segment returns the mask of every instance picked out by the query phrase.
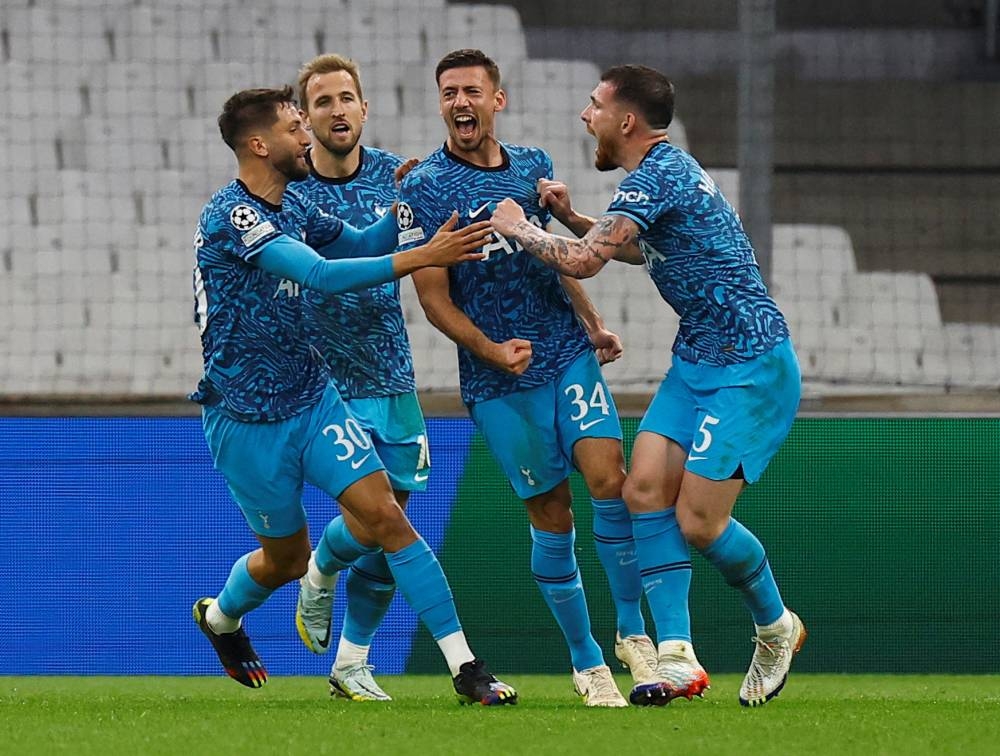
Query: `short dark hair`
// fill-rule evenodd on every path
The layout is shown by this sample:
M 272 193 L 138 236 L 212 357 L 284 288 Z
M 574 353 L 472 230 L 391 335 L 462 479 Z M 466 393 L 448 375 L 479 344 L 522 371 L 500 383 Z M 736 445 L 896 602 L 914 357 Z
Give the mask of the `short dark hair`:
M 652 129 L 666 129 L 672 121 L 674 109 L 674 85 L 663 73 L 647 66 L 636 64 L 625 64 L 607 69 L 601 76 L 601 81 L 611 84 L 614 88 L 616 98 L 635 107 Z
M 239 142 L 253 129 L 270 128 L 278 119 L 279 108 L 284 105 L 295 105 L 292 87 L 287 85 L 282 88 L 259 88 L 243 90 L 234 94 L 225 102 L 222 112 L 218 118 L 218 124 L 223 141 L 235 152 Z
M 494 60 L 478 49 L 466 48 L 450 52 L 439 61 L 435 70 L 435 80 L 439 84 L 442 73 L 450 69 L 470 67 L 483 67 L 486 71 L 495 88 L 500 89 L 501 77 L 499 68 Z

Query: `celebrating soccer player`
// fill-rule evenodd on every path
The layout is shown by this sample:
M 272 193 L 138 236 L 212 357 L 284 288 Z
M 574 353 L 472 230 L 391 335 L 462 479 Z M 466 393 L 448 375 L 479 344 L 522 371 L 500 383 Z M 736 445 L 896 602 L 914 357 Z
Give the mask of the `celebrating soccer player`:
M 193 605 L 194 619 L 213 645 L 226 672 L 243 685 L 256 688 L 267 682 L 267 674 L 242 626 L 241 617 L 264 602 L 275 589 L 306 574 L 312 552 L 301 497 L 304 480 L 331 494 L 378 545 L 362 544 L 342 516 L 330 523 L 321 537 L 313 560 L 328 575 L 381 548 L 400 590 L 437 641 L 450 668 L 460 698 L 489 705 L 516 702 L 514 690 L 491 675 L 470 650 L 456 614 L 451 591 L 437 559 L 400 510 L 372 440 L 344 404 L 323 360 L 317 357 L 304 328 L 302 287 L 333 294 L 383 284 L 421 268 L 478 259 L 488 223 L 453 231 L 456 215 L 422 249 L 374 258 L 326 259 L 388 253 L 396 247 L 393 218 L 360 232 L 285 187 L 309 176 L 306 153 L 310 140 L 289 88 L 240 91 L 228 100 L 218 121 L 222 137 L 238 158 L 238 178 L 215 193 L 202 212 L 195 239 L 195 318 L 201 332 L 205 372 L 192 399 L 203 405 L 203 427 L 213 459 L 261 546 L 238 560 L 217 599 L 202 598 Z
M 575 687 L 588 706 L 627 707 L 593 634 L 574 549 L 575 533 L 568 476 L 575 465 L 582 473 L 593 497 L 594 533 L 598 553 L 607 574 L 619 618 L 615 653 L 631 670 L 637 683 L 652 680 L 656 663 L 655 648 L 645 632 L 640 606 L 642 591 L 628 511 L 620 495 L 625 473 L 618 412 L 601 374 L 594 349 L 607 362 L 621 354 L 620 339 L 608 331 L 578 281 L 561 277 L 499 236 L 483 247 L 487 258 L 476 264 L 414 277 L 420 300 L 431 323 L 458 344 L 461 393 L 472 417 L 517 494 L 525 501 L 531 526 L 531 571 L 569 646 Z M 540 227 L 550 219 L 535 187 L 539 179 L 552 179 L 552 160 L 543 150 L 501 143 L 494 136 L 494 118 L 507 102 L 496 63 L 479 50 L 465 49 L 447 54 L 436 67 L 440 111 L 447 128 L 447 142 L 411 171 L 403 181 L 398 214 L 400 247 L 418 244 L 448 215 L 448 207 L 461 208 L 461 224 L 489 218 L 497 202 L 511 195 Z
M 425 424 L 416 393 L 411 351 L 400 304 L 398 280 L 365 290 L 330 296 L 309 290 L 303 292 L 307 313 L 316 330 L 313 340 L 330 366 L 333 379 L 353 416 L 370 436 L 389 477 L 397 504 L 405 509 L 410 491 L 426 489 L 430 465 Z M 374 224 L 392 211 L 399 190 L 394 176 L 405 161 L 393 153 L 360 144 L 367 108 L 356 62 L 330 53 L 306 62 L 299 74 L 299 101 L 312 134 L 312 149 L 306 156 L 311 175 L 294 188 L 322 209 L 359 227 Z M 346 573 L 347 603 L 343 629 L 329 677 L 332 694 L 357 701 L 386 701 L 391 699 L 374 679 L 368 657 L 371 641 L 393 598 L 396 586 L 384 554 L 380 552 L 359 558 Z M 332 601 L 337 572 L 329 576 L 318 570 L 314 559 L 301 583 L 296 623 L 308 648 L 320 654 L 329 649 Z
M 581 238 L 574 241 L 547 234 L 529 221 L 516 198 L 502 201 L 491 218 L 497 232 L 560 272 L 581 278 L 595 275 L 610 259 L 645 265 L 663 298 L 680 316 L 680 328 L 673 347 L 673 363 L 641 422 L 625 487 L 646 594 L 656 625 L 659 659 L 655 681 L 636 685 L 629 697 L 636 704 L 663 704 L 673 698 L 700 694 L 709 681 L 692 650 L 687 598 L 690 581 L 689 543 L 697 548 L 743 596 L 756 625 L 753 660 L 738 694 L 741 705 L 760 706 L 778 694 L 785 684 L 792 658 L 807 637 L 801 620 L 784 606 L 761 542 L 730 514 L 744 486 L 757 480 L 789 432 L 799 404 L 801 374 L 785 320 L 768 293 L 738 215 L 695 159 L 669 142 L 666 132 L 673 115 L 673 85 L 664 75 L 646 66 L 626 65 L 606 70 L 581 116 L 597 143 L 595 165 L 601 171 L 622 167 L 630 174 L 621 182 L 606 213 L 596 220 L 574 213 L 565 185 L 547 184 L 541 189 L 556 217 Z

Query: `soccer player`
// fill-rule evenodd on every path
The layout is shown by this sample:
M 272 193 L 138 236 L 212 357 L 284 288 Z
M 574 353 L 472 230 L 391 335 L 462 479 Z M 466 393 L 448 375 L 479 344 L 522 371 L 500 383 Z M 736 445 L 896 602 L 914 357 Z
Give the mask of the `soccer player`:
M 575 465 L 582 473 L 593 497 L 595 542 L 617 609 L 616 654 L 630 669 L 637 682 L 652 680 L 656 665 L 655 648 L 645 632 L 640 606 L 642 591 L 628 511 L 620 494 L 625 474 L 618 412 L 601 374 L 595 352 L 606 362 L 621 355 L 620 340 L 606 328 L 578 281 L 557 274 L 499 237 L 484 247 L 487 259 L 463 267 L 414 277 L 420 300 L 431 323 L 458 344 L 461 393 L 474 421 L 528 512 L 532 542 L 531 568 L 536 581 L 569 646 L 575 687 L 588 706 L 627 707 L 594 638 L 574 549 L 575 535 L 569 476 Z M 454 206 L 460 209 L 463 224 L 489 218 L 496 201 L 513 195 L 540 227 L 550 219 L 535 188 L 538 179 L 552 179 L 552 160 L 543 150 L 501 143 L 494 136 L 494 118 L 507 102 L 496 63 L 479 50 L 463 49 L 447 54 L 436 67 L 440 111 L 447 128 L 447 142 L 412 170 L 403 180 L 397 214 L 401 248 L 422 242 Z
M 367 289 L 331 296 L 315 291 L 303 291 L 306 310 L 317 330 L 313 341 L 330 365 L 332 377 L 352 415 L 370 436 L 389 477 L 397 504 L 405 509 L 410 492 L 426 490 L 430 464 L 425 425 L 416 393 L 411 350 L 400 305 L 398 280 Z M 299 102 L 312 135 L 312 149 L 306 156 L 311 175 L 294 189 L 324 210 L 358 227 L 373 225 L 390 212 L 399 192 L 395 175 L 405 161 L 393 153 L 360 144 L 367 108 L 356 62 L 329 53 L 312 59 L 301 68 L 298 79 Z M 371 641 L 391 603 L 396 586 L 383 552 L 362 556 L 346 572 L 347 605 L 343 628 L 330 675 L 331 694 L 357 701 L 387 701 L 392 699 L 374 680 L 368 658 Z M 302 578 L 296 624 L 308 648 L 324 654 L 329 646 L 333 591 L 337 577 L 312 569 Z
M 767 292 L 749 241 L 737 215 L 705 171 L 691 156 L 668 142 L 667 129 L 673 114 L 673 85 L 663 74 L 642 65 L 623 65 L 606 70 L 581 116 L 589 133 L 597 139 L 595 165 L 601 171 L 623 168 L 630 173 L 620 184 L 606 213 L 596 220 L 574 213 L 565 185 L 543 187 L 555 215 L 581 239 L 569 240 L 546 233 L 528 221 L 518 201 L 505 199 L 491 217 L 496 231 L 562 273 L 582 278 L 594 275 L 612 258 L 646 266 L 664 300 L 681 316 L 672 363 L 640 426 L 625 487 L 647 599 L 656 624 L 659 655 L 657 680 L 634 687 L 630 697 L 634 704 L 663 704 L 676 697 L 700 694 L 709 681 L 692 650 L 687 601 L 690 579 L 689 542 L 742 594 L 756 624 L 754 657 L 738 694 L 741 705 L 760 706 L 778 694 L 786 682 L 792 658 L 807 637 L 801 620 L 784 606 L 761 542 L 731 515 L 737 498 L 746 484 L 756 482 L 790 430 L 800 399 L 800 372 L 785 320 Z
M 301 288 L 314 288 L 329 294 L 379 285 L 428 265 L 448 265 L 477 258 L 486 231 L 481 227 L 452 231 L 457 215 L 422 249 L 367 259 L 327 260 L 320 256 L 352 257 L 389 252 L 396 247 L 393 218 L 360 232 L 285 187 L 309 174 L 304 155 L 311 141 L 293 101 L 291 88 L 242 90 L 228 99 L 218 120 L 222 137 L 238 158 L 238 178 L 216 192 L 203 210 L 195 239 L 195 318 L 201 332 L 205 373 L 192 399 L 203 405 L 204 433 L 214 460 L 261 546 L 237 561 L 219 597 L 199 599 L 192 608 L 196 623 L 212 643 L 226 672 L 246 687 L 262 687 L 268 676 L 240 622 L 244 615 L 264 602 L 277 587 L 305 575 L 311 552 L 301 495 L 304 480 L 334 496 L 383 550 L 399 588 L 438 643 L 452 672 L 456 692 L 462 700 L 489 704 L 516 703 L 515 690 L 493 677 L 470 651 L 455 610 L 449 586 L 437 560 L 399 508 L 371 439 L 345 406 L 323 362 L 303 334 Z M 345 519 L 340 516 L 324 529 L 314 559 L 343 567 L 378 549 L 360 544 Z

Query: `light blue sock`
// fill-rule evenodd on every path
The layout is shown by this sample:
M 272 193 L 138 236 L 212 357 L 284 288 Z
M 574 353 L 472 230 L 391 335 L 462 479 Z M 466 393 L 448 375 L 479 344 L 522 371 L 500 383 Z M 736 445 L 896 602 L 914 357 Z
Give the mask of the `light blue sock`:
M 396 585 L 384 554 L 366 554 L 354 562 L 347 574 L 346 581 L 347 602 L 342 634 L 350 642 L 360 646 L 369 646 L 391 603 L 395 593 Z
M 632 524 L 643 585 L 656 628 L 657 643 L 667 640 L 680 640 L 691 641 L 690 619 L 688 599 L 692 571 L 689 548 L 679 528 L 674 506 L 657 512 L 632 514 Z
M 540 531 L 531 526 L 532 545 L 531 566 L 534 577 L 545 600 L 561 629 L 568 644 L 573 667 L 580 671 L 604 664 L 603 653 L 591 634 L 591 626 L 586 599 L 574 551 L 575 530 L 565 534 Z
M 593 511 L 593 532 L 597 554 L 604 568 L 616 609 L 618 634 L 622 637 L 645 634 L 645 626 L 640 603 L 643 591 L 630 515 L 624 501 L 619 498 L 604 500 L 592 499 Z
M 326 527 L 316 547 L 314 556 L 316 565 L 320 572 L 326 575 L 332 575 L 354 563 L 361 555 L 379 553 L 380 547 L 367 547 L 359 543 L 350 532 L 342 515 L 338 515 Z
M 386 560 L 398 587 L 412 608 L 436 641 L 461 629 L 451 590 L 438 560 L 424 540 L 418 536 L 415 542 L 397 552 L 385 554 Z
M 756 625 L 768 625 L 778 620 L 785 609 L 763 547 L 759 540 L 739 522 L 732 518 L 728 526 L 717 539 L 701 552 L 722 574 L 728 584 L 740 590 L 746 604 L 750 610 Z
M 274 590 L 258 583 L 249 573 L 248 564 L 250 554 L 246 554 L 236 561 L 227 580 L 225 585 L 217 598 L 218 608 L 227 616 L 234 619 L 241 617 L 264 603 Z

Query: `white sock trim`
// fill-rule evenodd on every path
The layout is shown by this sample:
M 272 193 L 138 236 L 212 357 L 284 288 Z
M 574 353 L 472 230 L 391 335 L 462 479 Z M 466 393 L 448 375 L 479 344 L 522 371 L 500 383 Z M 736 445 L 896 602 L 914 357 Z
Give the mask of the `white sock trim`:
M 354 644 L 342 636 L 339 642 L 336 657 L 332 669 L 335 670 L 341 670 L 359 665 L 366 664 L 367 662 L 370 647 Z
M 755 625 L 758 636 L 769 637 L 786 637 L 791 635 L 793 630 L 793 621 L 790 611 L 786 607 L 780 617 L 775 622 L 768 625 L 760 626 Z
M 453 677 L 458 676 L 461 665 L 475 658 L 470 649 L 463 631 L 459 630 L 438 640 L 437 643 L 443 654 Z
M 315 560 L 315 551 L 310 555 L 306 577 L 313 588 L 329 590 L 333 589 L 336 583 L 338 572 L 336 572 L 332 575 L 327 575 L 321 572 L 317 566 Z
M 235 632 L 241 626 L 241 618 L 232 618 L 222 612 L 218 605 L 218 600 L 213 600 L 206 611 L 206 622 L 211 630 L 217 634 L 222 634 Z

